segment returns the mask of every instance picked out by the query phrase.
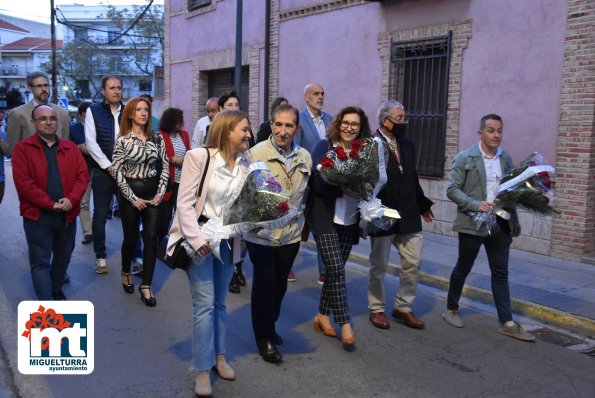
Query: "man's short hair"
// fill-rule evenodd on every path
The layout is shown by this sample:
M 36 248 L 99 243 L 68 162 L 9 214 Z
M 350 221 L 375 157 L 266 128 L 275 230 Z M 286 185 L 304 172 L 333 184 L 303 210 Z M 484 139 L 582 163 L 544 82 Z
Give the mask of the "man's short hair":
M 209 103 L 212 102 L 218 103 L 219 98 L 217 97 L 211 97 L 205 102 L 205 106 L 208 106 Z
M 405 109 L 403 105 L 399 102 L 394 100 L 388 100 L 383 103 L 382 103 L 377 112 L 377 118 L 379 122 L 381 120 L 380 119 L 384 117 L 388 117 L 391 109 L 396 108 L 401 109 Z
M 91 105 L 91 103 L 89 102 L 83 102 L 79 104 L 78 109 L 78 114 L 82 116 L 82 115 L 86 113 L 86 111 Z
M 37 109 L 41 107 L 46 107 L 50 108 L 55 114 L 56 112 L 50 105 L 46 104 L 37 104 L 33 109 L 31 115 L 31 119 L 34 120 L 35 120 L 35 114 Z
M 122 85 L 122 81 L 120 77 L 115 75 L 105 75 L 107 76 L 103 76 L 101 80 L 101 88 L 104 89 L 106 88 L 107 82 L 109 80 L 114 79 L 118 80 Z
M 33 84 L 33 80 L 34 80 L 41 77 L 44 78 L 49 81 L 48 75 L 45 73 L 41 71 L 37 71 L 27 74 L 26 79 L 27 86 L 32 86 Z
M 282 104 L 275 108 L 272 113 L 271 117 L 271 121 L 274 122 L 276 118 L 276 115 L 283 112 L 291 112 L 294 114 L 295 118 L 295 122 L 296 128 L 299 124 L 299 113 L 298 109 L 289 104 Z
M 480 119 L 480 124 L 479 128 L 481 131 L 484 127 L 485 129 L 485 124 L 487 120 L 494 120 L 499 121 L 503 123 L 502 119 L 499 115 L 495 114 L 487 114 Z

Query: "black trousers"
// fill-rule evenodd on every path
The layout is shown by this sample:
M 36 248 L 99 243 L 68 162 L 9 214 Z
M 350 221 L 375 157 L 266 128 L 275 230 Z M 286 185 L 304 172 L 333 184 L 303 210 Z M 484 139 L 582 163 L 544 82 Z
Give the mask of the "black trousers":
M 142 217 L 143 228 L 142 232 L 143 248 L 143 252 L 142 256 L 143 260 L 143 285 L 151 285 L 156 261 L 157 241 L 159 231 L 161 214 L 161 205 L 157 206 L 148 205 L 145 209 L 141 210 L 134 207 L 131 202 L 118 193 L 118 198 L 120 214 L 123 230 L 124 237 L 121 248 L 122 266 L 122 272 L 129 274 L 134 253 L 135 245 L 138 238 L 140 222 Z M 143 199 L 150 200 L 156 195 L 158 187 L 158 177 L 147 179 L 126 179 L 134 194 Z
M 287 277 L 299 250 L 300 242 L 281 246 L 268 246 L 246 242 L 248 251 L 253 267 L 253 278 L 251 300 L 252 325 L 257 343 L 264 340 L 271 340 L 276 333 L 275 322 L 279 319 L 282 301 L 287 289 Z

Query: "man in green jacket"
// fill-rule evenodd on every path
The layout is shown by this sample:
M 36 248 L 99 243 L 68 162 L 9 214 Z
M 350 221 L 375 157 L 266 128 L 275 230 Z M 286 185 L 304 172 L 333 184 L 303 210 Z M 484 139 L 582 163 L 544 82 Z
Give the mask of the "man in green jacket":
M 447 324 L 458 328 L 465 326 L 459 314 L 459 300 L 466 279 L 483 244 L 487 254 L 491 275 L 492 292 L 500 323 L 499 333 L 525 341 L 534 341 L 535 337 L 523 330 L 520 324 L 513 321 L 508 280 L 508 272 L 509 252 L 512 239 L 520 234 L 520 226 L 515 209 L 506 209 L 510 215 L 510 221 L 496 216 L 497 224 L 493 228 L 483 225 L 479 229 L 474 225 L 473 216 L 479 213 L 486 213 L 493 210 L 497 187 L 502 176 L 511 172 L 513 165 L 510 155 L 500 148 L 503 131 L 503 121 L 499 115 L 489 114 L 481 118 L 478 134 L 480 141 L 455 157 L 447 191 L 448 198 L 457 204 L 457 215 L 452 229 L 459 233 L 459 257 L 451 275 L 447 301 L 447 309 L 442 316 Z

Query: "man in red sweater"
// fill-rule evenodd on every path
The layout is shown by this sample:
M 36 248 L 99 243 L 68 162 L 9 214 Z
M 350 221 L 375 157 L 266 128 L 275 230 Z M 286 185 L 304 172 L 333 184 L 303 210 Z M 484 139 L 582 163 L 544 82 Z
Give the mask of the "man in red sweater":
M 15 146 L 12 161 L 13 177 L 20 202 L 20 213 L 23 217 L 24 230 L 29 250 L 29 257 L 33 286 L 39 300 L 67 300 L 61 288 L 75 243 L 76 227 L 76 218 L 80 211 L 80 202 L 85 192 L 89 179 L 86 163 L 76 145 L 71 141 L 57 137 L 56 133 L 58 121 L 56 111 L 48 105 L 38 105 L 33 110 L 31 116 L 35 134 L 18 142 Z

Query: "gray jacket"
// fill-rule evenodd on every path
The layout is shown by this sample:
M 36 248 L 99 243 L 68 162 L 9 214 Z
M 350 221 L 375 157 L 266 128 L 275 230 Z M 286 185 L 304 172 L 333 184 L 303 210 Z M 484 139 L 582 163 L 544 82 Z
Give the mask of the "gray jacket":
M 447 189 L 447 197 L 457 205 L 457 214 L 453 226 L 453 231 L 469 234 L 487 236 L 487 229 L 483 228 L 478 231 L 474 225 L 469 212 L 473 212 L 477 211 L 481 201 L 485 201 L 487 197 L 486 187 L 487 183 L 486 171 L 479 146 L 479 142 L 468 149 L 461 152 L 455 157 L 449 180 L 449 185 Z M 502 150 L 500 159 L 503 175 L 509 174 L 514 167 L 510 156 L 506 151 Z M 505 208 L 511 215 L 511 221 L 518 222 L 518 216 L 515 209 Z

